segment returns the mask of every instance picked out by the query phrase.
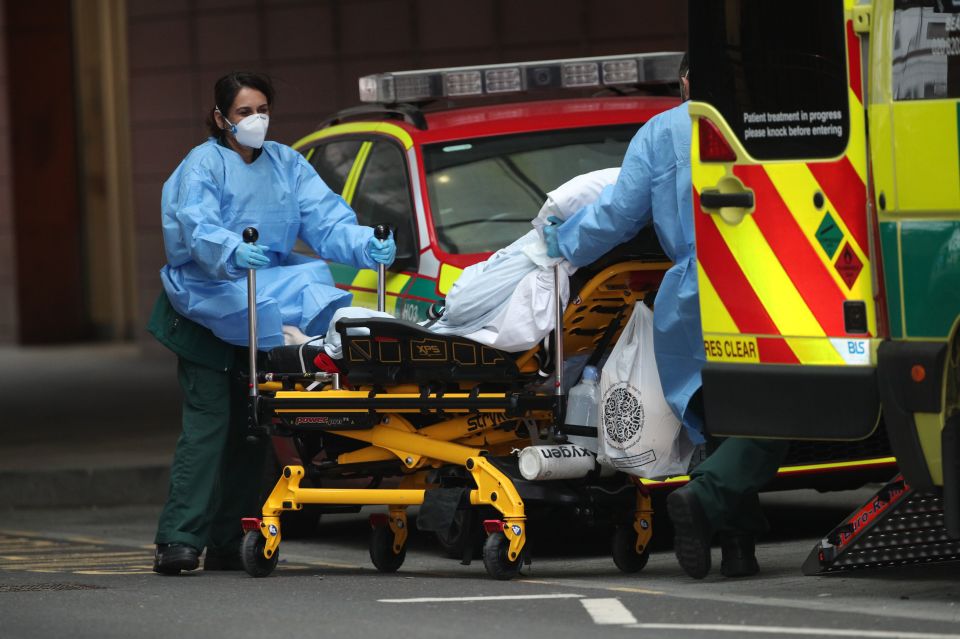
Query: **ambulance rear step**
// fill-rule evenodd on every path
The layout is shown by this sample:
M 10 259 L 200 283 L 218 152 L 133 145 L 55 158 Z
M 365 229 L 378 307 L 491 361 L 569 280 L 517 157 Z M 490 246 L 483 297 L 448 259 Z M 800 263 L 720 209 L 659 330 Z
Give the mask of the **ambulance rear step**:
M 861 507 L 857 509 L 815 546 L 802 567 L 804 575 L 815 575 L 861 568 L 893 566 L 960 560 L 960 539 L 951 538 L 945 528 L 942 498 L 939 494 L 914 492 L 901 475 L 897 475 Z

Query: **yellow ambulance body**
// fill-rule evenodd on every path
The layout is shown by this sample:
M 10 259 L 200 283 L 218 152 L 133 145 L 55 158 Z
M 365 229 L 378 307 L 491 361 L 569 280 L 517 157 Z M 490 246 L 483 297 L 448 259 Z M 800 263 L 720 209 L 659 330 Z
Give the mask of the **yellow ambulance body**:
M 905 477 L 917 490 L 943 488 L 945 505 L 954 533 L 960 535 L 957 432 L 960 428 L 960 152 L 960 105 L 960 0 L 815 0 L 797 4 L 765 0 L 693 0 L 690 4 L 690 61 L 693 181 L 701 310 L 707 363 L 703 375 L 707 428 L 712 434 L 820 440 L 860 440 L 884 427 Z

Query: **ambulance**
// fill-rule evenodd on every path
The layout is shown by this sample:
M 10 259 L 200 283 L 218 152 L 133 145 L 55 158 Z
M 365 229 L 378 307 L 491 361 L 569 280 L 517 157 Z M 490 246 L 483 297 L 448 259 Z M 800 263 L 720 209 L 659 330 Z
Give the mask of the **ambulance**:
M 798 4 L 761 0 L 690 0 L 689 21 L 694 210 L 703 334 L 707 362 L 702 375 L 705 409 L 711 434 L 856 443 L 886 433 L 901 471 L 900 489 L 885 491 L 885 501 L 905 486 L 941 499 L 945 528 L 953 539 L 960 537 L 960 505 L 957 433 L 960 428 L 960 160 L 960 0 L 812 0 Z
M 676 71 L 683 53 L 660 52 L 377 73 L 359 78 L 359 106 L 338 111 L 292 145 L 306 157 L 324 181 L 354 208 L 362 225 L 388 224 L 394 229 L 399 254 L 386 275 L 387 312 L 412 322 L 426 319 L 431 306 L 440 302 L 465 267 L 483 260 L 528 232 L 549 191 L 582 173 L 619 166 L 636 130 L 653 116 L 676 105 Z M 355 305 L 376 308 L 376 271 L 330 264 L 337 285 L 352 292 Z

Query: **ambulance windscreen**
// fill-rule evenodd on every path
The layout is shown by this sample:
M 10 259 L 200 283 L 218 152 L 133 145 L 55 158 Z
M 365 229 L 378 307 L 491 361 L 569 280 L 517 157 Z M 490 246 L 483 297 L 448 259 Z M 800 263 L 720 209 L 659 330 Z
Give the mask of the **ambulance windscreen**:
M 531 230 L 531 220 L 536 217 L 549 192 L 577 175 L 620 165 L 630 141 L 640 126 L 634 124 L 528 133 L 462 140 L 425 145 L 423 154 L 433 225 L 441 250 L 453 254 L 471 254 L 492 252 L 501 249 Z

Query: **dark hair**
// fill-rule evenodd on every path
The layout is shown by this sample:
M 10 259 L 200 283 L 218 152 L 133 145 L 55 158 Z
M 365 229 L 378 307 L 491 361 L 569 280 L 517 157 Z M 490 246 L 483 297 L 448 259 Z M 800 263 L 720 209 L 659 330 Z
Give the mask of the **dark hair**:
M 680 63 L 679 72 L 678 71 L 679 78 L 683 78 L 687 73 L 689 69 L 688 54 L 689 53 L 685 52 Z
M 218 137 L 222 134 L 222 130 L 217 126 L 214 111 L 219 108 L 221 114 L 225 117 L 241 89 L 245 87 L 255 89 L 261 92 L 266 96 L 268 105 L 272 107 L 274 100 L 274 89 L 270 78 L 264 74 L 253 72 L 236 71 L 223 76 L 214 85 L 214 106 L 207 115 L 206 124 L 211 136 Z

